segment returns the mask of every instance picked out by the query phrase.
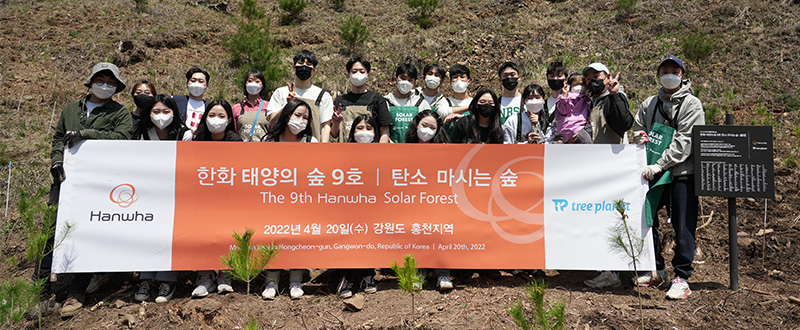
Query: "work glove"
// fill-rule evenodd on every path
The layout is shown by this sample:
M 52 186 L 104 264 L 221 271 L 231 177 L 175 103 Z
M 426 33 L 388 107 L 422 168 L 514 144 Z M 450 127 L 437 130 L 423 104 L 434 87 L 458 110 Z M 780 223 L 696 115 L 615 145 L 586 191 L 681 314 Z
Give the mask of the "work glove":
M 654 164 L 655 165 L 650 165 L 646 166 L 643 172 L 643 175 L 645 179 L 649 181 L 653 179 L 657 174 L 662 172 L 662 168 L 660 165 Z
M 65 134 L 64 139 L 64 143 L 69 147 L 71 148 L 74 144 L 79 142 L 84 139 L 80 131 L 69 131 Z
M 51 167 L 50 171 L 53 178 L 55 182 L 60 182 L 64 180 L 66 176 L 63 167 L 63 163 L 61 162 L 57 162 Z
M 649 142 L 649 137 L 646 132 L 642 131 L 636 131 L 635 133 L 634 131 L 634 136 L 633 140 L 635 144 L 642 145 L 647 144 L 645 143 Z

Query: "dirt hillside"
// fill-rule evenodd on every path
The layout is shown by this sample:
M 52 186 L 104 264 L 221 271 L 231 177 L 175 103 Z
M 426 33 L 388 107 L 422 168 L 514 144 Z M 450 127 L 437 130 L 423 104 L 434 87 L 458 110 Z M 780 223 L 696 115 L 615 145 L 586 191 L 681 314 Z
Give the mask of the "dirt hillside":
M 654 73 L 658 60 L 670 54 L 684 57 L 697 96 L 703 101 L 708 124 L 721 123 L 726 112 L 734 114 L 738 125 L 773 125 L 774 133 L 776 181 L 775 200 L 738 199 L 741 291 L 728 290 L 727 200 L 703 196 L 701 227 L 697 233 L 696 271 L 690 281 L 694 294 L 685 301 L 666 301 L 664 287 L 643 289 L 645 326 L 654 329 L 797 329 L 800 324 L 800 305 L 788 298 L 800 296 L 800 198 L 799 194 L 800 132 L 800 2 L 796 0 L 659 1 L 641 0 L 629 11 L 618 10 L 616 1 L 575 0 L 560 2 L 537 0 L 441 0 L 430 28 L 422 29 L 414 24 L 412 10 L 402 1 L 346 1 L 343 9 L 336 11 L 329 0 L 311 0 L 295 25 L 281 25 L 277 0 L 258 1 L 272 20 L 271 31 L 283 53 L 284 79 L 290 82 L 291 57 L 302 48 L 314 51 L 321 61 L 313 81 L 325 89 L 346 93 L 344 65 L 350 55 L 339 35 L 338 24 L 346 15 L 362 15 L 371 35 L 356 51 L 372 62 L 370 88 L 383 94 L 391 90 L 390 80 L 396 64 L 406 61 L 421 67 L 433 61 L 447 68 L 460 62 L 472 68 L 471 92 L 483 87 L 501 89 L 495 70 L 499 64 L 510 59 L 521 65 L 523 86 L 533 82 L 546 86 L 545 69 L 553 59 L 563 59 L 571 72 L 597 60 L 617 72 L 630 97 L 632 110 L 659 87 Z M 14 207 L 21 191 L 32 191 L 50 185 L 49 157 L 52 128 L 62 107 L 84 94 L 83 80 L 97 61 L 115 61 L 128 83 L 144 78 L 153 81 L 160 93 L 184 94 L 184 73 L 193 64 L 211 72 L 209 95 L 237 101 L 241 93 L 225 42 L 237 31 L 233 20 L 240 16 L 240 0 L 105 0 L 0 0 L 0 168 L 13 164 L 9 216 L 0 219 L 3 245 L 0 279 L 32 276 L 33 265 L 25 261 L 25 239 L 15 227 L 20 218 Z M 88 297 L 89 307 L 74 318 L 45 317 L 42 329 L 229 329 L 243 326 L 244 286 L 236 284 L 236 293 L 197 300 L 189 299 L 194 277 L 182 274 L 177 298 L 165 304 L 135 303 L 132 298 L 136 279 L 130 274 L 119 274 L 99 292 Z M 410 298 L 399 290 L 394 276 L 379 276 L 379 293 L 367 296 L 364 311 L 348 312 L 329 286 L 327 273 L 316 272 L 303 300 L 289 300 L 286 295 L 269 303 L 252 294 L 253 310 L 264 329 L 400 329 L 411 316 Z M 457 281 L 455 291 L 441 295 L 431 285 L 416 297 L 418 323 L 427 329 L 515 329 L 507 310 L 516 301 L 526 299 L 522 288 L 532 277 L 503 273 L 501 277 L 478 276 Z M 589 290 L 581 282 L 596 275 L 592 272 L 551 271 L 535 275 L 549 282 L 547 302 L 566 301 L 568 329 L 638 329 L 637 293 L 629 284 L 609 290 Z M 129 90 L 114 98 L 132 108 Z M 35 321 L 26 321 L 16 327 L 37 328 Z M 449 84 L 443 84 L 443 93 L 451 93 Z M 664 241 L 668 248 L 673 241 L 667 236 Z

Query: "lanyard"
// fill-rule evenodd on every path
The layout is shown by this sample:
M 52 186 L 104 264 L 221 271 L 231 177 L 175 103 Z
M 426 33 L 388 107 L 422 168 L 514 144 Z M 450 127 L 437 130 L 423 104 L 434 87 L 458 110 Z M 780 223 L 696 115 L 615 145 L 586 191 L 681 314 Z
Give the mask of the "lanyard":
M 256 127 L 259 116 L 264 102 L 262 98 L 259 107 L 252 125 L 249 135 L 248 141 L 252 141 L 253 134 Z
M 670 118 L 669 116 L 663 108 L 663 103 L 660 97 L 656 96 L 657 100 L 654 110 L 657 110 L 662 117 L 666 120 L 671 127 L 677 128 L 678 115 L 682 104 L 686 97 L 680 99 L 676 107 L 675 112 L 673 118 Z M 654 113 L 651 122 L 651 130 L 654 123 L 655 123 L 655 119 L 656 113 Z

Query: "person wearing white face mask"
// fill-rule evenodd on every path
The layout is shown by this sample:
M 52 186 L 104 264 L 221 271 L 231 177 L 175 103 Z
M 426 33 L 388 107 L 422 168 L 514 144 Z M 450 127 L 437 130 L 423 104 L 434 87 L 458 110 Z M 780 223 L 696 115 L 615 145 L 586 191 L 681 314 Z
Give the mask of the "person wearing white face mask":
M 527 85 L 522 93 L 523 107 L 524 111 L 522 111 L 516 115 L 509 117 L 505 124 L 503 124 L 504 136 L 504 144 L 510 144 L 518 143 L 521 144 L 539 144 L 544 143 L 544 134 L 538 124 L 541 118 L 547 115 L 544 106 L 544 91 L 542 87 L 536 84 Z
M 295 78 L 293 83 L 287 85 L 276 89 L 272 95 L 268 105 L 266 105 L 270 119 L 270 125 L 274 125 L 277 116 L 280 112 L 290 100 L 297 98 L 304 100 L 310 107 L 310 111 L 315 119 L 310 125 L 314 137 L 322 142 L 330 142 L 331 120 L 333 113 L 333 100 L 329 92 L 313 84 L 312 79 L 316 73 L 318 64 L 318 60 L 315 54 L 308 50 L 302 50 L 296 54 L 292 60 L 291 70 Z
M 340 298 L 348 298 L 352 296 L 354 291 L 353 284 L 359 282 L 359 287 L 365 293 L 372 294 L 377 292 L 377 286 L 374 279 L 375 269 L 371 268 L 369 269 L 345 269 L 335 270 L 332 276 L 335 278 L 341 278 L 337 287 L 337 293 Z M 367 114 L 359 114 L 354 119 L 346 142 L 353 143 L 376 143 L 380 142 L 380 137 L 377 133 L 377 123 L 371 115 Z
M 130 138 L 132 127 L 132 120 L 129 109 L 111 99 L 113 95 L 125 89 L 126 86 L 120 75 L 118 67 L 113 64 L 104 62 L 94 65 L 91 73 L 83 84 L 89 91 L 81 100 L 67 104 L 64 108 L 58 120 L 52 140 L 51 161 L 51 173 L 53 177 L 48 204 L 53 205 L 58 203 L 61 182 L 65 179 L 65 173 L 63 167 L 63 156 L 65 147 L 71 148 L 77 143 L 86 139 L 125 140 Z M 64 317 L 74 315 L 79 312 L 82 305 L 83 296 L 91 278 L 91 274 L 80 273 L 75 275 L 69 286 L 69 294 L 61 311 Z M 49 281 L 52 258 L 48 253 L 38 264 L 33 278 L 45 280 L 46 285 L 45 289 L 47 293 Z M 52 237 L 47 241 L 48 249 L 52 248 L 54 241 Z
M 426 65 L 423 70 L 424 83 L 418 89 L 434 111 L 439 113 L 440 117 L 444 118 L 453 113 L 452 109 L 452 105 L 448 99 L 442 93 L 438 92 L 442 82 L 445 78 L 446 72 L 440 65 L 431 63 Z
M 347 142 L 354 143 L 375 143 L 380 142 L 380 137 L 376 133 L 375 127 L 377 126 L 375 119 L 371 116 L 367 114 L 361 114 L 354 119 Z
M 212 101 L 207 105 L 206 110 L 202 116 L 196 132 L 194 136 L 194 141 L 235 141 L 240 142 L 244 140 L 235 132 L 232 118 L 233 114 L 231 105 L 226 101 L 221 99 Z
M 442 117 L 445 125 L 450 127 L 450 131 L 452 131 L 452 125 L 448 125 L 451 123 L 465 115 L 468 115 L 467 111 L 472 98 L 469 94 L 468 89 L 471 77 L 470 69 L 464 65 L 457 64 L 450 67 L 449 74 L 451 82 L 451 87 L 453 91 L 453 96 L 447 98 L 452 106 L 451 111 L 453 112 Z
M 585 86 L 581 84 L 583 80 L 582 74 L 573 73 L 567 79 L 562 90 L 562 95 L 559 95 L 556 102 L 556 116 L 557 128 L 558 134 L 563 137 L 563 142 L 567 144 L 592 144 L 592 127 L 588 123 L 590 104 L 590 100 L 588 96 L 583 93 Z
M 298 98 L 289 101 L 277 115 L 277 119 L 270 133 L 264 137 L 262 141 L 269 142 L 309 142 L 314 143 L 319 142 L 313 135 L 311 125 L 308 123 L 313 123 L 315 119 L 308 103 Z M 302 286 L 303 278 L 309 274 L 309 270 L 305 269 L 293 269 L 289 271 L 289 294 L 292 299 L 297 299 L 305 295 Z M 268 270 L 266 273 L 266 280 L 264 288 L 262 290 L 262 298 L 269 300 L 274 300 L 278 292 L 280 275 L 280 270 Z
M 141 110 L 141 120 L 135 125 L 131 139 L 135 140 L 156 141 L 172 141 L 181 140 L 184 133 L 188 130 L 182 122 L 175 118 L 178 108 L 171 96 L 164 94 L 159 94 L 151 97 L 153 103 Z M 177 272 L 167 271 L 160 271 L 156 272 L 141 272 L 139 277 L 140 281 L 134 294 L 134 301 L 148 301 L 152 295 L 153 287 L 157 288 L 155 302 L 160 303 L 167 302 L 173 298 L 177 285 Z
M 194 141 L 219 141 L 242 142 L 242 138 L 235 132 L 233 121 L 233 113 L 231 105 L 227 101 L 219 99 L 213 101 L 208 104 L 203 114 L 194 137 Z M 233 292 L 233 288 L 230 280 L 222 271 L 218 272 L 211 270 L 198 271 L 197 279 L 195 282 L 196 286 L 192 293 L 192 297 L 197 298 L 201 298 L 216 290 L 221 294 L 226 293 Z M 216 278 L 216 286 L 214 284 Z
M 233 105 L 233 120 L 235 129 L 245 142 L 260 141 L 262 137 L 266 135 L 268 131 L 267 104 L 265 100 L 266 94 L 264 87 L 266 80 L 262 73 L 257 70 L 252 70 L 247 73 L 243 88 L 243 92 L 246 97 L 241 103 Z
M 178 107 L 180 120 L 193 132 L 196 132 L 197 128 L 206 109 L 207 103 L 203 98 L 208 86 L 210 79 L 210 75 L 205 71 L 197 67 L 191 67 L 186 74 L 186 84 L 189 95 L 172 95 Z M 187 135 L 182 140 L 188 140 L 192 139 Z
M 164 94 L 154 96 L 153 105 L 142 110 L 140 122 L 133 128 L 132 140 L 153 140 L 157 141 L 162 140 L 172 141 L 181 140 L 184 133 L 189 130 L 180 120 L 176 119 L 175 114 L 178 113 L 178 108 L 171 96 Z
M 662 86 L 657 94 L 646 99 L 640 106 L 633 123 L 634 142 L 658 152 L 657 145 L 662 145 L 660 157 L 653 162 L 648 159 L 648 165 L 643 172 L 643 177 L 651 183 L 651 192 L 661 186 L 663 193 L 656 205 L 648 216 L 653 226 L 653 235 L 656 260 L 656 271 L 651 274 L 646 274 L 634 280 L 634 285 L 647 286 L 660 284 L 667 280 L 668 274 L 665 270 L 665 262 L 661 252 L 660 238 L 658 232 L 659 222 L 656 214 L 662 206 L 669 205 L 670 223 L 674 231 L 675 239 L 674 255 L 672 264 L 675 276 L 666 295 L 668 299 L 683 299 L 692 293 L 687 282 L 692 273 L 699 202 L 695 190 L 692 148 L 692 130 L 695 125 L 705 125 L 704 111 L 700 100 L 694 96 L 690 81 L 685 78 L 685 67 L 683 61 L 676 57 L 671 56 L 662 60 L 657 69 L 657 75 Z M 659 143 L 648 144 L 652 132 L 656 132 L 665 139 Z M 665 138 L 671 134 L 671 139 Z
M 435 111 L 429 110 L 423 110 L 418 113 L 409 124 L 405 136 L 404 143 L 449 143 L 449 139 L 446 133 L 445 134 L 443 123 L 440 116 Z
M 393 122 L 390 136 L 392 141 L 396 143 L 402 143 L 409 123 L 418 112 L 425 110 L 429 110 L 431 107 L 424 98 L 412 89 L 416 86 L 417 70 L 413 64 L 404 63 L 399 65 L 396 69 L 393 81 L 395 85 L 395 91 L 384 96 L 389 105 L 389 111 L 392 117 Z
M 270 133 L 263 138 L 262 141 L 269 142 L 319 142 L 311 133 L 311 125 L 308 124 L 314 121 L 313 114 L 309 110 L 309 104 L 300 99 L 293 99 L 287 103 L 277 116 L 277 120 Z
M 371 66 L 368 61 L 360 57 L 353 57 L 346 63 L 347 76 L 350 83 L 351 91 L 336 98 L 334 102 L 334 113 L 332 117 L 331 138 L 341 142 L 346 142 L 355 118 L 364 113 L 375 119 L 378 126 L 374 127 L 380 143 L 390 143 L 390 130 L 392 123 L 392 118 L 386 101 L 379 93 L 368 91 L 366 85 Z

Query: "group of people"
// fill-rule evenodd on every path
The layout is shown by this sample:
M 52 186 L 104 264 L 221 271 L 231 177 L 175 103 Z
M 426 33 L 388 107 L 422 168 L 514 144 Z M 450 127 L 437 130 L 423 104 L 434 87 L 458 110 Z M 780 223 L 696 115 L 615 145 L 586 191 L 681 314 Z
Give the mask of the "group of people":
M 63 167 L 63 149 L 83 139 L 97 139 L 181 141 L 415 143 L 486 143 L 527 144 L 558 143 L 627 143 L 631 127 L 634 143 L 646 145 L 654 124 L 671 127 L 675 134 L 661 158 L 648 165 L 642 174 L 648 180 L 654 180 L 665 172 L 673 178 L 658 208 L 667 205 L 676 238 L 675 255 L 672 262 L 675 274 L 667 296 L 675 299 L 686 298 L 691 292 L 686 281 L 692 272 L 698 199 L 694 192 L 691 147 L 692 126 L 704 123 L 702 104 L 693 94 L 682 60 L 669 56 L 658 63 L 656 74 L 662 85 L 657 94 L 645 100 L 635 115 L 630 112 L 626 94 L 616 75 L 601 63 L 592 63 L 578 72 L 569 73 L 560 60 L 548 65 L 546 88 L 534 83 L 521 88 L 519 66 L 512 62 L 501 63 L 497 71 L 497 81 L 502 85 L 500 94 L 486 88 L 470 93 L 471 70 L 463 65 L 453 65 L 448 70 L 435 63 L 423 67 L 420 87 L 417 67 L 407 63 L 398 65 L 393 76 L 394 90 L 385 96 L 367 89 L 371 65 L 362 57 L 353 57 L 344 66 L 351 90 L 333 99 L 329 92 L 311 83 L 319 62 L 314 53 L 304 49 L 293 58 L 294 82 L 273 91 L 268 101 L 265 76 L 256 70 L 246 73 L 241 101 L 234 104 L 222 99 L 207 101 L 205 95 L 211 76 L 204 70 L 193 66 L 185 75 L 188 95 L 159 94 L 153 84 L 145 80 L 137 82 L 129 89 L 136 108 L 132 111 L 113 99 L 113 95 L 127 89 L 117 67 L 110 63 L 97 63 L 84 83 L 88 90 L 86 96 L 65 106 L 56 127 L 51 152 L 53 183 L 51 187 L 50 204 L 57 204 L 60 184 L 65 178 Z M 176 289 L 177 272 L 142 272 L 134 298 L 141 302 L 154 296 L 157 303 L 172 299 Z M 103 274 L 76 274 L 68 289 L 70 293 L 61 310 L 62 316 L 74 315 L 80 310 L 84 293 L 92 293 L 109 278 Z M 203 297 L 214 291 L 233 292 L 230 280 L 222 271 L 199 271 L 192 297 Z M 372 270 L 349 270 L 341 277 L 337 290 L 342 298 L 350 297 L 354 289 L 352 283 L 359 282 L 363 291 L 369 294 L 377 291 Z M 636 285 L 658 285 L 668 280 L 657 232 L 654 236 L 658 271 L 633 279 Z M 302 283 L 307 270 L 289 270 L 289 296 L 296 298 L 303 296 Z M 278 292 L 279 270 L 266 271 L 266 279 L 262 294 L 265 299 L 274 299 Z M 597 277 L 586 281 L 587 285 L 598 288 L 620 284 L 618 274 L 602 271 Z M 436 269 L 437 287 L 442 291 L 454 288 L 448 269 Z M 48 278 L 51 260 L 49 255 L 37 269 L 36 278 Z M 447 98 L 439 89 L 446 79 L 450 79 L 452 94 Z

